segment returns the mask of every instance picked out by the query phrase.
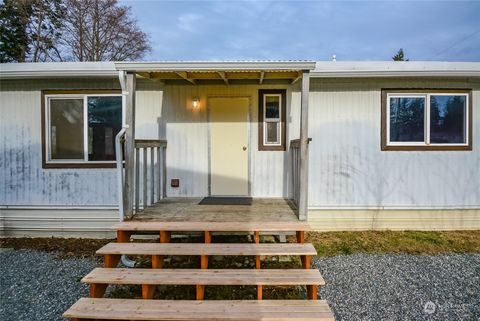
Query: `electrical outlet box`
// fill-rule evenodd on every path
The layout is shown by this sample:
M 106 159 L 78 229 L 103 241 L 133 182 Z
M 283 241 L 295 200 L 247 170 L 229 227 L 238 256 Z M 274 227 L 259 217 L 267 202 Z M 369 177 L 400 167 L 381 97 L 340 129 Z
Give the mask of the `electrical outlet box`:
M 175 178 L 176 179 L 171 179 L 171 187 L 176 188 L 178 188 L 180 184 L 180 180 Z

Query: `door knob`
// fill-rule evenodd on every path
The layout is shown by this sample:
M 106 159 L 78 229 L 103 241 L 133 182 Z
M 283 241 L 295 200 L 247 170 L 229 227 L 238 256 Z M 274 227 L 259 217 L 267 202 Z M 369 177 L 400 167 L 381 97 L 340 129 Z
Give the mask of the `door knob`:
M 243 146 L 243 151 L 246 151 L 247 149 L 247 147 L 245 146 Z

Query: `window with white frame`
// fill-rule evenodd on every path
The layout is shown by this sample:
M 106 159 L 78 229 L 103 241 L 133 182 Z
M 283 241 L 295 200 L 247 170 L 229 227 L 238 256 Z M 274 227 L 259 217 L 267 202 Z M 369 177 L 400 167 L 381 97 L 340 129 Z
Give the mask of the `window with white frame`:
M 112 163 L 115 159 L 115 136 L 120 131 L 122 124 L 122 99 L 120 94 L 86 94 L 80 93 L 44 93 L 44 110 L 45 164 L 73 164 Z
M 259 150 L 284 150 L 285 146 L 285 112 L 286 107 L 285 100 L 285 90 L 259 90 Z
M 263 108 L 264 116 L 264 145 L 281 146 L 281 107 L 281 94 L 265 94 L 264 97 L 264 104 Z
M 441 90 L 423 91 L 384 91 L 383 95 L 384 113 L 382 120 L 382 149 L 420 150 L 437 149 L 471 149 L 470 111 L 471 97 L 468 91 Z

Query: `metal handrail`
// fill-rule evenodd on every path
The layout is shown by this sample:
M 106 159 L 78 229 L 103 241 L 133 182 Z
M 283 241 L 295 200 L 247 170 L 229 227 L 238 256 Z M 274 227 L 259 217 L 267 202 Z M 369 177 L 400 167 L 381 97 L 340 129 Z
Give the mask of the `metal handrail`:
M 299 202 L 301 185 L 302 183 L 300 179 L 300 165 L 301 161 L 300 156 L 301 158 L 300 151 L 301 139 L 294 139 L 290 141 L 291 166 L 291 179 L 292 195 L 293 201 L 297 207 Z M 307 140 L 307 145 L 313 139 L 309 138 Z

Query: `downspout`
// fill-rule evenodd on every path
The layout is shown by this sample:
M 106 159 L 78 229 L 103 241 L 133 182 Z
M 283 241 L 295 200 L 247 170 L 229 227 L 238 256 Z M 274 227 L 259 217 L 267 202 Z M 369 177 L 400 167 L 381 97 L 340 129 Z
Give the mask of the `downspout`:
M 119 220 L 120 222 L 124 221 L 125 208 L 124 207 L 124 193 L 123 164 L 123 155 L 122 140 L 125 134 L 128 127 L 126 124 L 125 114 L 126 98 L 128 94 L 126 90 L 126 80 L 125 82 L 126 75 L 125 71 L 119 71 L 119 79 L 122 91 L 122 128 L 115 138 L 116 150 L 117 181 L 118 195 Z
M 128 93 L 126 90 L 126 71 L 119 71 L 119 79 L 122 91 L 122 128 L 115 138 L 116 148 L 117 176 L 119 220 L 121 223 L 124 219 L 125 212 L 124 201 L 124 193 L 123 162 L 123 140 L 128 126 L 126 123 L 126 112 L 125 108 L 126 104 L 126 100 Z M 136 265 L 136 261 L 131 260 L 125 255 L 121 255 L 121 263 L 125 266 L 129 268 L 134 268 Z
M 124 197 L 123 186 L 124 182 L 123 173 L 123 150 L 122 145 L 124 136 L 126 132 L 126 128 L 122 128 L 116 136 L 115 138 L 116 150 L 116 156 L 117 178 L 117 187 L 118 201 L 119 221 L 122 222 L 124 221 L 124 215 L 125 211 L 124 206 Z

